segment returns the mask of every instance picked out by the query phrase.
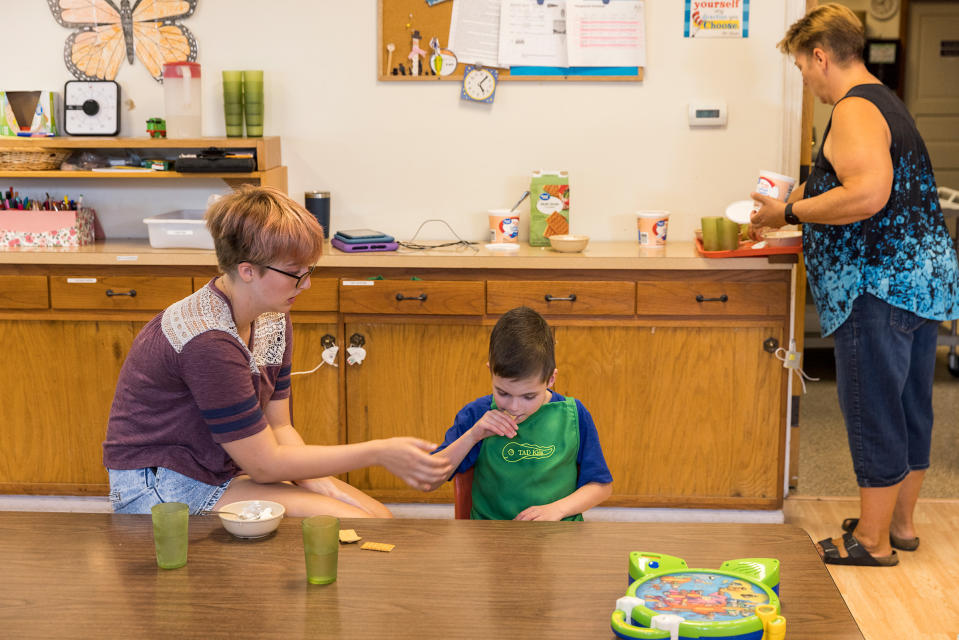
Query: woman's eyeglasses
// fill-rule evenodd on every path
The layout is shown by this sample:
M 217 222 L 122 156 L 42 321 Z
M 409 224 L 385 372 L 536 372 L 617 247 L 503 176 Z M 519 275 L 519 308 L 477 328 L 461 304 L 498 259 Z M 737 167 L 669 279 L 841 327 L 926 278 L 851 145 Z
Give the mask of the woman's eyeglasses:
M 304 280 L 310 277 L 316 268 L 316 265 L 311 266 L 307 271 L 299 275 L 287 272 L 268 265 L 262 265 L 267 269 L 274 271 L 292 278 L 296 280 L 295 288 L 299 289 Z

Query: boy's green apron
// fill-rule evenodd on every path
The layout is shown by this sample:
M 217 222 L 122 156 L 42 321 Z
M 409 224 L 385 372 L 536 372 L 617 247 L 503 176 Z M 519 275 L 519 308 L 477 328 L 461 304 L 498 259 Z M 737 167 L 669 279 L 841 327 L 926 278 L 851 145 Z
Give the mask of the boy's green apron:
M 578 471 L 576 462 L 580 444 L 577 406 L 573 397 L 560 402 L 547 402 L 520 424 L 516 437 L 492 436 L 483 440 L 478 459 L 474 468 L 471 519 L 487 519 L 510 520 L 530 506 L 548 504 L 572 494 L 577 488 Z M 563 520 L 583 520 L 582 514 L 576 514 Z M 491 401 L 491 409 L 497 409 L 495 401 Z

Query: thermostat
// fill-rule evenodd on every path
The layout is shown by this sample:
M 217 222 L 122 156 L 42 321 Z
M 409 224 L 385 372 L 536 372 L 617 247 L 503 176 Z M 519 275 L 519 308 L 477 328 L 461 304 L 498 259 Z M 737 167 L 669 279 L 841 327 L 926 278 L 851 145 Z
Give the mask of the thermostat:
M 711 102 L 698 102 L 690 103 L 688 108 L 689 127 L 724 127 L 727 122 L 727 110 L 725 101 L 715 101 Z

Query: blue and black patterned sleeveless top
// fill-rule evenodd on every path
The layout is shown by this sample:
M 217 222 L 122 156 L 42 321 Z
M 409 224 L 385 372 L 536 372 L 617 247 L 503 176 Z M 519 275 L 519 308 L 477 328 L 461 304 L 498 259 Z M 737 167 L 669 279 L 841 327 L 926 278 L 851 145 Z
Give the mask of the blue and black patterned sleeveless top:
M 906 107 L 891 90 L 879 83 L 854 86 L 844 97 L 860 97 L 873 103 L 885 118 L 891 133 L 891 152 L 894 175 L 890 197 L 883 209 L 867 219 L 847 225 L 803 224 L 803 245 L 809 283 L 819 313 L 823 335 L 828 336 L 846 320 L 857 297 L 867 292 L 896 307 L 907 310 L 927 319 L 946 320 L 959 317 L 959 265 L 953 243 L 944 222 L 928 152 Z M 841 185 L 834 170 L 822 151 L 823 143 L 805 186 L 804 198 L 814 197 Z M 831 126 L 831 118 L 823 139 L 824 144 Z

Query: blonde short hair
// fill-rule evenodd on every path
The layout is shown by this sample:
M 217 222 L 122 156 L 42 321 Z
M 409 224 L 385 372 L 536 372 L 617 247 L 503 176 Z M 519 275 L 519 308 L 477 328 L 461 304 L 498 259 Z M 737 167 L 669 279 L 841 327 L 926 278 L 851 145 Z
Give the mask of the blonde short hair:
M 322 252 L 323 236 L 322 227 L 306 209 L 275 188 L 243 185 L 231 193 L 216 200 L 208 209 L 205 215 L 206 224 L 212 236 L 219 267 L 225 273 L 232 273 L 241 262 L 248 262 L 262 267 L 278 261 L 309 265 L 315 264 Z
M 840 65 L 863 59 L 863 52 L 865 45 L 865 35 L 862 23 L 852 10 L 842 4 L 830 3 L 815 7 L 790 27 L 785 36 L 777 45 L 783 53 L 795 55 L 796 53 L 811 54 L 813 50 L 818 47 L 829 51 Z

